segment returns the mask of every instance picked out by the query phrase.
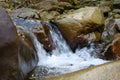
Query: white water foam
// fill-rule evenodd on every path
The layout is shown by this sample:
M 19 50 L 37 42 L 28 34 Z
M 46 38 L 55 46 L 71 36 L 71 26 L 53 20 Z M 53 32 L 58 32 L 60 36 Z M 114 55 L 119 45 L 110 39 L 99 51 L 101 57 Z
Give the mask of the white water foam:
M 50 31 L 54 44 L 55 42 L 56 48 L 56 49 L 51 52 L 53 54 L 51 55 L 47 55 L 50 53 L 48 53 L 42 48 L 40 43 L 37 40 L 37 38 L 35 41 L 38 52 L 39 57 L 39 61 L 38 65 L 41 66 L 45 66 L 49 68 L 49 73 L 57 73 L 59 74 L 71 72 L 86 68 L 90 66 L 104 64 L 102 63 L 108 62 L 101 59 L 95 58 L 90 55 L 91 51 L 92 53 L 94 49 L 92 47 L 88 49 L 88 48 L 77 49 L 75 53 L 72 52 L 69 47 L 66 43 L 64 39 L 62 37 L 59 31 L 58 30 L 56 31 L 52 28 L 54 25 L 51 26 L 51 31 Z M 49 22 L 48 25 L 50 26 Z
M 53 25 L 49 28 L 51 28 L 51 31 L 50 32 L 54 43 L 56 47 L 56 49 L 51 52 L 52 55 L 49 55 L 51 53 L 48 53 L 43 49 L 43 45 L 37 40 L 36 36 L 32 34 L 33 36 L 34 44 L 37 50 L 38 55 L 39 59 L 38 67 L 39 66 L 44 66 L 49 68 L 49 72 L 47 73 L 55 73 L 59 74 L 71 72 L 86 68 L 90 66 L 104 64 L 102 63 L 108 62 L 101 59 L 95 58 L 90 55 L 94 50 L 92 47 L 88 49 L 88 48 L 77 49 L 75 53 L 73 53 L 62 37 L 59 31 L 60 30 L 55 29 L 53 29 L 57 26 Z M 14 19 L 15 24 L 19 25 L 20 26 L 24 26 L 24 28 L 30 26 L 30 28 L 33 24 L 33 27 L 36 23 L 36 22 L 28 20 L 29 21 L 25 20 L 25 21 L 21 19 L 20 20 L 22 20 L 17 22 L 17 18 L 15 21 Z M 46 23 L 50 26 L 51 24 L 48 22 Z M 38 26 L 39 22 L 39 20 L 37 24 Z M 21 24 L 21 21 L 23 21 L 22 22 Z

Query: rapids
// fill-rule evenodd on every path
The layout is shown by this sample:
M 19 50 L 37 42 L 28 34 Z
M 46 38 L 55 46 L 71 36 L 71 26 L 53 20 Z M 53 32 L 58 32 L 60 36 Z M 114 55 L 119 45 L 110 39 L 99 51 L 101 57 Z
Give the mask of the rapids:
M 38 66 L 44 66 L 47 71 L 47 74 L 50 75 L 55 75 L 67 73 L 83 69 L 91 66 L 98 65 L 102 64 L 107 62 L 107 61 L 97 58 L 92 57 L 91 55 L 94 50 L 92 46 L 89 48 L 85 47 L 81 49 L 78 48 L 75 52 L 76 53 L 73 53 L 66 42 L 62 36 L 60 32 L 55 25 L 49 22 L 46 22 L 46 23 L 50 28 L 50 33 L 51 35 L 56 48 L 51 52 L 46 52 L 43 48 L 41 43 L 39 42 L 34 34 L 32 34 L 35 47 L 37 50 L 38 55 L 39 59 Z M 13 19 L 13 20 L 15 24 L 15 25 L 20 26 L 24 28 L 29 27 L 38 26 L 40 22 L 38 21 L 29 20 L 19 19 Z

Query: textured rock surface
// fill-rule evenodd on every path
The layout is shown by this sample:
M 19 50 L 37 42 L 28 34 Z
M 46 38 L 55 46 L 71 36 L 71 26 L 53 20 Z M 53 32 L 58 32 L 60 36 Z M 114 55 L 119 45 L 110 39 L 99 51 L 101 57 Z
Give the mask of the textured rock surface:
M 117 34 L 113 37 L 115 37 L 112 43 L 108 48 L 106 52 L 104 54 L 107 60 L 108 59 L 109 60 L 120 59 L 120 34 Z
M 16 29 L 12 21 L 3 8 L 0 7 L 0 80 L 17 80 L 19 75 L 18 74 L 18 53 L 17 55 L 18 51 L 18 38 L 17 34 Z
M 40 18 L 37 10 L 29 8 L 21 8 L 14 10 L 12 13 L 12 17 L 15 18 L 24 18 L 24 19 L 28 18 L 39 19 Z
M 83 39 L 85 38 L 81 37 L 81 34 L 85 35 L 92 32 L 97 31 L 97 29 L 101 27 L 102 30 L 101 24 L 102 26 L 104 23 L 104 18 L 102 13 L 99 8 L 95 7 L 85 7 L 87 8 L 82 8 L 75 11 L 61 16 L 61 18 L 56 19 L 55 22 L 58 26 L 58 27 L 61 32 L 63 36 L 67 41 L 71 48 L 74 50 L 78 43 L 80 42 L 79 39 L 81 40 L 81 38 L 83 42 L 85 40 Z
M 48 25 L 45 24 L 47 23 L 41 22 L 41 24 L 39 25 L 40 26 L 32 29 L 33 32 L 36 36 L 39 42 L 40 41 L 42 43 L 44 48 L 48 51 L 52 51 L 55 47 L 50 33 L 50 29 Z

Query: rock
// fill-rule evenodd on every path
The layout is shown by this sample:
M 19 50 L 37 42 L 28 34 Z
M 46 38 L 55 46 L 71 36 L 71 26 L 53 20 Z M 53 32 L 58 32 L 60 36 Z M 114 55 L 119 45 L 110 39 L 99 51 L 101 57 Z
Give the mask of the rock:
M 108 13 L 111 11 L 112 3 L 111 1 L 104 1 L 106 0 L 102 1 L 101 2 L 99 6 L 101 10 L 104 14 L 104 16 L 108 16 Z
M 21 8 L 14 10 L 12 13 L 12 17 L 15 18 L 22 18 L 26 19 L 27 18 L 33 18 L 31 19 L 35 18 L 33 19 L 39 19 L 40 17 L 38 11 L 34 9 L 28 8 Z
M 46 11 L 54 10 L 60 7 L 57 5 L 55 5 L 59 3 L 56 1 L 49 0 L 45 0 L 43 1 L 39 2 L 41 3 L 36 4 L 36 6 L 38 9 L 42 9 Z
M 120 0 L 113 0 L 113 6 L 114 10 L 115 8 L 118 9 L 120 8 Z
M 0 72 L 1 70 L 0 75 L 0 80 L 24 80 L 24 78 L 26 78 L 29 72 L 33 70 L 37 64 L 38 60 L 35 48 L 33 45 L 33 43 L 30 37 L 26 35 L 24 39 L 19 37 L 18 36 L 17 31 L 15 26 L 10 18 L 4 10 L 4 9 L 0 7 L 0 14 L 1 12 L 0 17 Z
M 4 2 L 5 1 L 0 1 L 0 6 L 5 7 L 3 8 L 8 8 L 9 6 L 10 5 Z
M 29 73 L 37 66 L 38 60 L 37 51 L 34 44 L 33 37 L 29 32 L 28 34 L 28 31 L 22 27 L 18 27 L 17 25 L 17 30 L 19 38 L 19 48 L 18 53 L 19 51 L 18 55 L 19 63 L 19 67 L 20 71 L 19 71 L 22 76 L 22 77 L 26 79 Z
M 83 39 L 84 38 L 89 41 L 95 42 L 96 40 L 96 42 L 99 41 L 100 41 L 101 37 L 101 33 L 99 32 L 93 32 L 85 35 L 83 35 Z
M 50 20 L 54 20 L 58 15 L 59 17 L 60 13 L 56 11 L 52 11 L 48 12 L 46 11 L 42 11 L 44 12 L 40 12 L 40 16 L 41 20 L 48 20 L 46 21 Z
M 55 22 L 58 26 L 58 27 L 61 32 L 63 36 L 66 40 L 70 46 L 73 51 L 77 46 L 78 44 L 78 42 L 80 42 L 78 37 L 82 35 L 80 34 L 84 34 L 85 35 L 92 32 L 97 31 L 98 28 L 102 29 L 102 27 L 101 27 L 104 23 L 104 18 L 102 13 L 99 8 L 95 7 L 85 7 L 87 8 L 82 8 L 72 12 L 68 14 L 65 14 L 56 19 Z M 80 41 L 81 39 L 84 43 L 85 40 L 84 39 L 80 37 Z M 82 44 L 84 44 L 83 42 Z
M 17 55 L 18 51 L 18 38 L 16 28 L 12 21 L 3 8 L 0 7 L 0 80 L 21 80 L 17 78 L 21 76 L 18 74 L 18 53 Z
M 119 51 L 120 47 L 120 33 L 117 34 L 113 36 L 115 37 L 113 37 L 114 39 L 112 43 L 110 44 L 104 54 L 106 58 L 106 59 L 111 60 L 117 59 L 116 60 L 120 59 L 120 49 Z
M 31 39 L 30 40 L 30 36 L 27 36 L 27 38 L 24 38 L 27 40 L 22 40 L 20 41 L 19 50 L 19 56 L 18 54 L 19 58 L 18 56 L 19 61 L 19 65 L 20 73 L 26 80 L 28 75 L 37 65 L 38 61 L 38 59 L 37 52 L 34 46 L 30 46 L 34 44 L 33 43 Z M 28 41 L 29 39 L 29 43 Z
M 35 34 L 39 42 L 40 41 L 43 45 L 43 46 L 46 50 L 47 51 L 51 51 L 56 48 L 55 47 L 55 46 L 52 39 L 50 34 L 50 30 L 48 25 L 45 24 L 47 23 L 41 22 L 40 26 L 32 29 L 33 33 Z
M 119 19 L 115 19 L 109 18 L 105 21 L 105 28 L 102 34 L 102 36 L 101 40 L 105 42 L 106 43 L 108 43 L 112 41 L 113 40 L 113 36 L 118 33 L 120 32 L 120 20 Z
M 120 9 L 115 9 L 111 12 L 115 13 L 120 14 Z

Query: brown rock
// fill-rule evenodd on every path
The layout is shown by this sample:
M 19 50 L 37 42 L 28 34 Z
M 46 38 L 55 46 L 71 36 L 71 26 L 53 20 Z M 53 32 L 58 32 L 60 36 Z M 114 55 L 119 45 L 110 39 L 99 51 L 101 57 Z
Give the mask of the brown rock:
M 53 41 L 50 34 L 50 30 L 48 26 L 43 22 L 42 22 L 40 26 L 32 29 L 32 30 L 37 37 L 38 41 L 40 41 L 43 45 L 44 48 L 48 51 L 52 51 L 55 47 L 53 43 Z
M 33 35 L 32 37 L 30 33 L 26 33 L 28 32 L 23 29 L 19 28 L 17 28 L 17 30 L 19 37 L 20 40 L 19 45 L 19 51 L 18 55 L 19 63 L 19 67 L 20 71 L 19 71 L 21 75 L 25 78 L 27 78 L 27 77 L 29 73 L 30 72 L 36 67 L 38 62 L 38 58 L 36 49 L 34 45 L 33 39 Z
M 120 19 L 118 19 L 108 18 L 105 22 L 105 26 L 104 31 L 103 31 L 101 40 L 107 43 L 112 42 L 114 40 L 113 36 L 114 36 L 118 33 L 120 33 Z
M 45 20 L 49 21 L 50 20 L 54 20 L 58 15 L 59 17 L 60 13 L 56 11 L 52 11 L 48 12 L 46 11 L 42 11 L 44 12 L 40 12 L 40 16 L 41 20 Z
M 87 8 L 82 8 L 74 11 L 70 13 L 62 15 L 62 16 L 59 17 L 61 18 L 56 19 L 55 22 L 58 26 L 58 27 L 61 32 L 63 36 L 66 40 L 70 46 L 73 51 L 74 51 L 74 50 L 77 46 L 80 43 L 85 44 L 81 42 L 86 42 L 86 38 L 85 40 L 86 37 L 82 37 L 85 35 L 98 30 L 98 28 L 102 29 L 104 28 L 100 26 L 104 24 L 104 18 L 99 8 L 95 7 L 85 7 Z
M 38 62 L 38 58 L 37 53 L 34 47 L 30 46 L 30 44 L 23 40 L 20 41 L 19 50 L 19 55 L 18 60 L 19 58 L 19 63 L 20 75 L 22 75 L 22 77 L 26 79 L 29 73 L 36 67 Z
M 12 17 L 15 18 L 22 18 L 26 19 L 27 18 L 32 19 L 30 18 L 35 19 L 39 19 L 40 17 L 38 11 L 34 9 L 28 8 L 21 8 L 14 10 L 12 13 Z
M 28 35 L 26 35 L 24 41 L 22 37 L 22 40 L 19 40 L 18 35 L 16 29 L 16 28 L 13 23 L 9 16 L 7 14 L 4 10 L 4 9 L 0 7 L 0 80 L 24 80 L 24 78 L 26 78 L 28 73 L 34 69 L 37 64 L 38 60 L 36 52 L 35 47 L 33 47 L 33 43 L 30 36 Z
M 17 55 L 18 51 L 18 38 L 17 34 L 16 29 L 12 21 L 3 8 L 0 7 L 0 80 L 14 80 L 18 79 L 18 75 L 19 76 L 17 72 L 18 72 L 18 53 Z
M 106 60 L 107 59 L 111 60 L 116 59 L 120 59 L 120 34 L 118 34 L 114 37 L 115 39 L 111 45 L 110 45 L 105 53 Z

